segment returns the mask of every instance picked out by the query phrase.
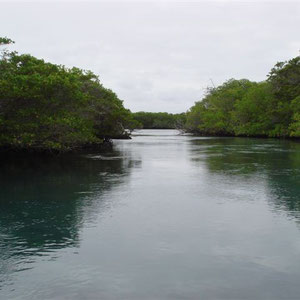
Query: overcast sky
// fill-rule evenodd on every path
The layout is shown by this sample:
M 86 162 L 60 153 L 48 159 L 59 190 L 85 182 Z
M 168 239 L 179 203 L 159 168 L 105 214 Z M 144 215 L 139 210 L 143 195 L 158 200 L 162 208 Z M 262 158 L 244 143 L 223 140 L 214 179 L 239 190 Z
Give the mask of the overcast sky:
M 217 85 L 230 78 L 246 78 L 257 81 L 264 80 L 271 67 L 278 61 L 286 60 L 299 55 L 300 45 L 300 2 L 258 1 L 239 2 L 227 1 L 206 2 L 202 1 L 183 2 L 161 1 L 151 2 L 141 1 L 137 2 L 119 1 L 102 2 L 98 1 L 84 2 L 77 1 L 53 2 L 42 1 L 36 2 L 14 1 L 4 2 L 0 0 L 0 36 L 8 36 L 17 42 L 12 48 L 22 53 L 28 53 L 51 62 L 88 69 L 97 74 L 104 86 L 113 89 L 124 102 L 125 106 L 133 111 L 155 111 L 182 112 L 187 110 L 195 101 L 200 100 L 207 86 Z

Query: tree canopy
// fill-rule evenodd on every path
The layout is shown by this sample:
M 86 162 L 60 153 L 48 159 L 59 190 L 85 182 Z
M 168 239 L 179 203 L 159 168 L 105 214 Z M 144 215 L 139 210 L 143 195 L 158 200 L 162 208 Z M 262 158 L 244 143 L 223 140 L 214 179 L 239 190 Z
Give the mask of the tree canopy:
M 101 143 L 104 138 L 110 138 L 125 135 L 125 128 L 133 129 L 136 125 L 130 111 L 124 108 L 123 103 L 114 92 L 103 87 L 97 76 L 90 71 L 85 71 L 74 67 L 70 68 L 60 65 L 56 65 L 34 57 L 28 54 L 19 55 L 15 52 L 8 52 L 4 50 L 0 58 L 0 147 L 6 147 L 32 149 L 57 150 L 61 151 L 69 150 L 89 144 Z M 12 42 L 9 38 L 0 38 L 0 45 L 8 44 Z
M 0 46 L 5 45 L 6 45 L 14 43 L 14 41 L 9 38 L 5 37 L 0 37 Z
M 286 62 L 279 62 L 271 70 L 265 82 L 253 82 L 246 79 L 237 80 L 231 79 L 217 87 L 209 88 L 203 99 L 195 103 L 187 113 L 177 114 L 143 112 L 131 113 L 128 109 L 124 108 L 123 103 L 114 92 L 104 87 L 100 82 L 99 77 L 90 71 L 86 71 L 75 67 L 71 68 L 46 62 L 31 55 L 8 51 L 6 47 L 15 42 L 6 37 L 0 38 L 0 46 L 2 50 L 0 54 L 0 149 L 29 149 L 66 151 L 94 144 L 101 144 L 104 139 L 128 136 L 128 131 L 138 128 L 153 129 L 180 129 L 184 127 L 187 131 L 201 135 L 288 137 L 300 137 L 300 55 Z
M 258 136 L 273 137 L 300 137 L 300 56 L 285 62 L 278 62 L 270 72 L 266 81 L 260 82 L 252 82 L 245 79 L 239 80 L 231 79 L 219 86 L 214 88 L 209 88 L 204 98 L 191 107 L 187 114 L 186 130 L 191 132 L 202 135 Z

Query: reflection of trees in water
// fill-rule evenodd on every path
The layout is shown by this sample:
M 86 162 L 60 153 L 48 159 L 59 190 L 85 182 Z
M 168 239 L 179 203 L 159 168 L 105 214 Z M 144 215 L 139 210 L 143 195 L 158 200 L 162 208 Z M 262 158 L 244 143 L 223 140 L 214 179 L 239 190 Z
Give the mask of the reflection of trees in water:
M 70 246 L 76 246 L 79 242 L 79 231 L 83 223 L 88 216 L 86 211 L 92 211 L 91 207 L 107 209 L 101 195 L 128 179 L 127 175 L 132 167 L 137 167 L 138 162 L 134 163 L 130 157 L 121 157 L 120 153 L 114 152 L 101 157 L 94 155 L 71 155 L 55 157 L 27 157 L 18 156 L 1 158 L 0 182 L 0 260 L 8 259 L 13 256 L 20 257 L 44 254 L 55 249 Z
M 263 178 L 268 184 L 271 195 L 272 206 L 281 207 L 288 211 L 293 213 L 298 216 L 297 212 L 300 212 L 300 143 L 295 141 L 268 139 L 228 138 L 213 138 L 209 139 L 199 139 L 191 140 L 191 158 L 194 163 L 204 163 L 211 173 L 229 176 L 238 176 L 246 180 L 254 176 L 258 178 Z

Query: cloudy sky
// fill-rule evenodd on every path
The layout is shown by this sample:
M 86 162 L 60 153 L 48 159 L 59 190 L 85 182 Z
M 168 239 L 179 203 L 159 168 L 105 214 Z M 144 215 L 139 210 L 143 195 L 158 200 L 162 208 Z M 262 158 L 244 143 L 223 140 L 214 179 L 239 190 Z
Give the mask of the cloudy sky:
M 145 2 L 114 1 L 104 2 L 95 0 L 90 2 L 54 1 L 19 2 L 12 0 L 8 2 L 0 1 L 0 36 L 8 36 L 17 42 L 12 48 L 22 53 L 28 53 L 51 62 L 88 69 L 98 74 L 103 85 L 115 91 L 124 102 L 125 106 L 133 111 L 155 111 L 184 112 L 196 101 L 201 99 L 206 87 L 211 86 L 212 82 L 217 85 L 230 78 L 246 78 L 257 81 L 264 80 L 271 67 L 278 61 L 286 60 L 299 55 L 300 45 L 300 1 L 246 1 L 195 1 L 187 2 L 159 1 Z

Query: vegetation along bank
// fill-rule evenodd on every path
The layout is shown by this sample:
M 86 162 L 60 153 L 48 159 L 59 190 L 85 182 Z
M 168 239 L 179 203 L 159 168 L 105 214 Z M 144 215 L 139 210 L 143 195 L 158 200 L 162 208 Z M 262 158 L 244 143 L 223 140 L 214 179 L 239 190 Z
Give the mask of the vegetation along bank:
M 133 113 L 133 117 L 137 122 L 141 124 L 140 128 L 147 129 L 181 129 L 184 127 L 186 120 L 186 114 L 184 113 L 178 114 L 174 114 L 163 112 L 153 113 L 155 112 L 142 112 L 144 111 L 140 112 Z
M 185 113 L 179 114 L 140 112 L 132 113 L 124 107 L 122 102 L 114 92 L 104 87 L 100 82 L 98 77 L 90 71 L 85 71 L 78 68 L 67 68 L 61 65 L 56 65 L 34 57 L 28 54 L 20 54 L 8 50 L 4 47 L 14 42 L 8 38 L 0 38 L 0 45 L 2 49 L 0 56 L 0 151 L 13 150 L 46 151 L 55 151 L 62 152 L 91 147 L 101 147 L 111 138 L 129 138 L 129 132 L 136 128 L 155 129 L 182 129 L 195 135 L 220 136 L 277 137 L 300 138 L 300 55 L 286 62 L 279 62 L 271 70 L 265 82 L 255 82 L 245 79 L 238 80 L 230 79 L 218 87 L 208 88 L 206 95 Z
M 76 68 L 67 68 L 61 65 L 56 65 L 26 54 L 21 55 L 16 52 L 10 52 L 3 47 L 14 42 L 7 38 L 0 38 L 0 45 L 2 49 L 0 60 L 0 149 L 28 150 L 41 151 L 69 151 L 84 147 L 101 145 L 110 138 L 128 137 L 128 133 L 125 128 L 130 130 L 139 126 L 128 109 L 125 109 L 122 102 L 114 92 L 102 86 L 97 76 L 90 71 L 86 71 Z
M 187 120 L 185 126 L 186 131 L 199 135 L 232 136 L 273 137 L 281 137 L 300 138 L 300 55 L 286 62 L 279 62 L 271 70 L 267 77 L 267 80 L 262 82 L 253 82 L 246 79 L 238 80 L 232 79 L 215 88 L 209 88 L 204 98 L 193 106 L 187 113 Z

